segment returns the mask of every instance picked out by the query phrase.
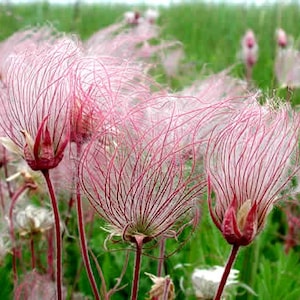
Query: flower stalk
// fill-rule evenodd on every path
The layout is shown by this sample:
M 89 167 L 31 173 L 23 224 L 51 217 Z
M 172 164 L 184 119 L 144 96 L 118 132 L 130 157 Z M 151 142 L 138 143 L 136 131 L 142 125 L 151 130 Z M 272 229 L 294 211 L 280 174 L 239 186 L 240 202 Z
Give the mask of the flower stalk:
M 144 241 L 144 237 L 139 235 L 135 235 L 134 238 L 136 246 L 135 261 L 134 269 L 133 280 L 131 296 L 131 300 L 137 300 L 138 298 L 138 292 L 140 273 L 141 267 L 142 249 Z
M 80 185 L 79 180 L 77 176 L 75 176 L 76 186 L 76 195 L 77 203 L 76 201 L 77 214 L 77 218 L 79 234 L 80 246 L 86 271 L 94 294 L 95 300 L 100 300 L 100 295 L 97 286 L 95 278 L 93 274 L 89 257 L 88 252 L 85 232 L 84 227 L 84 222 L 82 205 L 82 201 L 80 191 Z M 81 153 L 81 145 L 78 143 L 76 143 L 77 147 L 77 157 L 80 157 Z M 76 162 L 76 170 L 78 169 L 78 165 Z
M 225 288 L 227 279 L 230 273 L 230 271 L 234 263 L 238 253 L 238 251 L 240 247 L 239 245 L 233 245 L 227 262 L 219 285 L 218 288 L 218 289 L 214 298 L 214 300 L 221 300 L 221 299 L 224 289 Z
M 57 300 L 62 300 L 62 242 L 61 235 L 60 222 L 60 218 L 57 201 L 53 186 L 50 178 L 49 171 L 50 170 L 43 170 L 42 173 L 44 176 L 48 189 L 54 216 L 55 226 L 56 249 L 56 284 L 57 296 Z

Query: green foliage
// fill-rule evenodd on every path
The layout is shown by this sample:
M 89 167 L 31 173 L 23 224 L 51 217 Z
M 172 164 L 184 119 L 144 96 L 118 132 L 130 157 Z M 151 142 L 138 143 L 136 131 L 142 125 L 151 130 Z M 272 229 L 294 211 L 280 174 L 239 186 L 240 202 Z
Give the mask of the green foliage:
M 12 267 L 11 262 L 11 257 L 10 255 L 6 257 L 5 261 L 1 263 L 0 270 L 0 283 L 1 281 L 0 298 L 3 299 L 12 299 L 13 284 L 11 271 Z
M 271 259 L 264 254 L 260 256 L 259 269 L 259 273 L 255 284 L 257 293 L 261 299 L 280 299 L 285 300 L 300 299 L 300 279 L 296 271 L 296 267 L 300 268 L 299 267 L 299 254 L 291 250 L 287 256 L 282 250 L 282 245 L 277 243 L 273 247 L 271 255 L 275 258 Z

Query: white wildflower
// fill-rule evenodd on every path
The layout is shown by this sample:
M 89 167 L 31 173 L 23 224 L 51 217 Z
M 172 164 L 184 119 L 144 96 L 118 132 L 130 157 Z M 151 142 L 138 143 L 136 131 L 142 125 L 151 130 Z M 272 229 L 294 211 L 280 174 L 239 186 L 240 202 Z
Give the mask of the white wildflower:
M 53 212 L 47 209 L 30 205 L 29 205 L 24 209 L 18 209 L 15 215 L 14 227 L 20 234 L 20 235 L 24 236 L 28 234 L 42 233 L 50 229 L 54 226 L 54 219 Z
M 192 281 L 195 292 L 196 297 L 199 299 L 203 299 L 208 300 L 213 299 L 218 287 L 222 277 L 224 271 L 224 267 L 219 266 L 215 266 L 210 269 L 195 269 L 192 275 Z M 237 279 L 239 272 L 238 270 L 232 269 L 228 277 L 225 288 L 228 286 L 238 283 Z

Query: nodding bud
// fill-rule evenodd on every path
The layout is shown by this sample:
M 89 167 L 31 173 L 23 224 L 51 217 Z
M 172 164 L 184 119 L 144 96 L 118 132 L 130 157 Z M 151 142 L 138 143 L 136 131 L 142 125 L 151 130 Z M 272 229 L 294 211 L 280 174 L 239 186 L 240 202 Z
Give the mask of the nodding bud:
M 241 46 L 242 44 L 242 58 L 247 67 L 252 67 L 257 61 L 257 57 L 258 47 L 255 36 L 253 31 L 249 29 L 245 34 L 242 39 Z
M 156 10 L 152 9 L 148 9 L 148 11 L 147 9 L 144 15 L 145 19 L 145 20 L 149 22 L 150 24 L 154 24 L 158 18 L 159 16 L 159 12 Z
M 245 35 L 243 39 L 243 45 L 247 47 L 248 48 L 252 48 L 256 45 L 256 41 L 254 33 L 252 30 L 248 30 Z
M 124 17 L 127 24 L 133 25 L 137 25 L 139 24 L 141 20 L 141 16 L 140 12 L 136 11 L 129 11 L 124 13 Z
M 278 29 L 277 29 L 276 33 L 277 43 L 279 47 L 284 48 L 286 47 L 288 43 L 288 39 L 285 31 L 281 28 L 280 28 Z

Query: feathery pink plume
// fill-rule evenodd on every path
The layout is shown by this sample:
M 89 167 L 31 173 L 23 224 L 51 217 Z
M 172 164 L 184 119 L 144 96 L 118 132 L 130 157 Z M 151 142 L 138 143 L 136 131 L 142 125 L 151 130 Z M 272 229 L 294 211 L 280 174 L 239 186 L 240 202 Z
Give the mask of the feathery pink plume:
M 64 35 L 60 34 L 54 30 L 54 28 L 47 26 L 43 27 L 34 27 L 29 29 L 21 30 L 15 33 L 0 43 L 0 74 L 2 81 L 6 76 L 6 71 L 5 64 L 6 60 L 10 55 L 14 55 L 26 51 L 34 51 L 35 49 L 43 44 L 52 44 L 56 42 L 60 38 Z
M 33 170 L 40 170 L 51 169 L 57 166 L 63 157 L 64 150 L 69 140 L 69 122 L 68 115 L 70 91 L 70 82 L 69 71 L 71 63 L 79 52 L 78 48 L 73 41 L 67 39 L 59 41 L 53 45 L 44 45 L 32 51 L 27 51 L 13 55 L 7 60 L 7 77 L 4 82 L 5 88 L 3 88 L 0 98 L 2 109 L 2 127 L 6 134 L 16 145 L 20 150 L 27 162 Z
M 212 137 L 209 143 L 206 156 L 206 167 L 208 179 L 208 189 L 210 213 L 214 222 L 221 232 L 228 243 L 240 246 L 250 244 L 258 233 L 263 229 L 267 216 L 275 203 L 281 198 L 281 193 L 297 170 L 297 161 L 293 161 L 298 158 L 299 116 L 292 112 L 288 105 L 283 105 L 277 110 L 267 107 L 261 107 L 256 104 L 233 117 L 229 125 Z M 211 197 L 212 190 L 215 194 L 215 201 Z
M 196 217 L 197 203 L 204 187 L 203 181 L 199 180 L 200 175 L 196 172 L 195 152 L 191 159 L 191 164 L 187 164 L 182 154 L 187 146 L 181 144 L 183 137 L 175 132 L 181 116 L 175 116 L 162 126 L 160 122 L 154 122 L 145 129 L 130 127 L 116 134 L 110 147 L 104 147 L 95 140 L 88 145 L 80 161 L 80 178 L 83 190 L 98 214 L 107 221 L 111 235 L 118 235 L 131 242 L 138 236 L 142 236 L 145 242 L 160 237 L 175 237 L 184 219 L 187 225 Z

